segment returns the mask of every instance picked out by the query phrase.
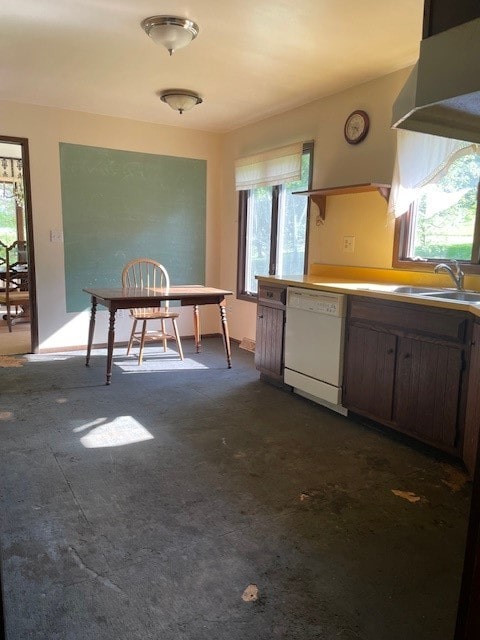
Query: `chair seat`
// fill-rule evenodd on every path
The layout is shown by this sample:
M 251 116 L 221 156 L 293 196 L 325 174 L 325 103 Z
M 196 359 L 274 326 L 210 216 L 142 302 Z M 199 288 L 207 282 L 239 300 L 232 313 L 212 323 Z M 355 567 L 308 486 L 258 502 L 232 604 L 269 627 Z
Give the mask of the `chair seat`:
M 136 319 L 142 320 L 169 319 L 175 319 L 179 317 L 179 314 L 174 312 L 166 311 L 159 309 L 131 309 L 131 315 Z

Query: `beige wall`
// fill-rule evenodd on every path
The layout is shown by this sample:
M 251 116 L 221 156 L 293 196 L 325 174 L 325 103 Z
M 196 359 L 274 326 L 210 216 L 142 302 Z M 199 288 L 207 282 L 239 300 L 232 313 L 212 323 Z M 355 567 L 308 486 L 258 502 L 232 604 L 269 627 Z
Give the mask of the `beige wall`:
M 50 230 L 62 230 L 62 222 L 59 159 L 59 142 L 63 142 L 150 153 L 207 159 L 207 220 L 206 283 L 236 291 L 238 220 L 238 196 L 234 188 L 234 162 L 236 158 L 296 141 L 315 140 L 313 187 L 321 187 L 375 181 L 390 183 L 395 147 L 395 134 L 390 129 L 391 106 L 408 74 L 408 69 L 390 75 L 223 135 L 70 111 L 4 102 L 0 102 L 1 135 L 29 138 L 36 265 L 40 350 L 85 344 L 89 313 L 69 314 L 65 313 L 65 291 L 63 245 L 50 242 Z M 377 193 L 364 195 L 329 198 L 325 225 L 315 226 L 316 208 L 313 204 L 310 243 L 310 262 L 389 267 L 393 233 L 386 215 L 386 203 Z M 227 305 L 232 338 L 255 337 L 255 305 L 232 297 Z M 366 140 L 356 147 L 344 142 L 343 128 L 346 117 L 354 109 L 365 109 L 371 118 L 370 132 Z M 205 333 L 219 331 L 216 309 L 203 308 L 202 313 L 202 328 Z M 105 342 L 107 326 L 106 312 L 100 312 L 95 342 Z M 193 333 L 190 311 L 185 309 L 179 326 L 183 335 Z M 125 341 L 130 325 L 128 318 L 120 317 L 117 323 L 117 338 Z M 342 250 L 343 235 L 355 235 L 355 254 L 346 254 Z
M 391 106 L 409 74 L 409 68 L 392 74 L 226 134 L 223 141 L 223 194 L 222 217 L 221 272 L 223 285 L 234 290 L 236 285 L 238 219 L 238 197 L 234 190 L 234 159 L 293 142 L 314 140 L 314 159 L 313 188 L 372 182 L 391 183 L 395 150 L 395 132 L 390 129 Z M 327 199 L 326 223 L 316 227 L 315 220 L 318 210 L 312 205 L 312 215 L 309 262 L 389 267 L 393 238 L 393 225 L 388 220 L 386 202 L 379 194 L 373 193 Z M 255 305 L 249 302 L 233 300 L 230 321 L 232 336 L 255 338 Z M 344 122 L 348 115 L 355 109 L 363 109 L 370 115 L 370 131 L 366 140 L 357 146 L 346 144 L 343 134 Z M 355 235 L 355 254 L 344 253 L 341 244 L 344 235 Z
M 392 266 L 392 255 L 394 224 L 394 218 L 386 213 L 387 201 L 377 192 L 371 192 L 362 194 L 328 197 L 325 220 L 324 224 L 319 224 L 316 206 L 312 206 L 310 234 L 309 264 L 320 263 L 336 265 L 361 266 L 388 268 Z M 343 241 L 345 236 L 354 237 L 354 253 L 343 251 Z
M 0 135 L 28 138 L 29 142 L 33 223 L 35 252 L 40 350 L 86 344 L 88 312 L 66 314 L 63 243 L 50 243 L 50 230 L 62 230 L 59 154 L 59 142 L 79 144 L 157 154 L 207 159 L 207 227 L 206 282 L 212 286 L 220 286 L 220 259 L 218 248 L 220 241 L 219 199 L 220 167 L 220 137 L 214 134 L 102 116 L 5 102 L 0 102 Z M 206 332 L 220 331 L 216 310 L 204 308 L 202 312 L 202 329 Z M 107 314 L 102 311 L 98 317 L 95 342 L 106 342 Z M 126 340 L 130 326 L 130 320 L 124 315 L 117 320 L 117 340 Z M 180 324 L 181 333 L 193 335 L 191 312 L 183 308 Z

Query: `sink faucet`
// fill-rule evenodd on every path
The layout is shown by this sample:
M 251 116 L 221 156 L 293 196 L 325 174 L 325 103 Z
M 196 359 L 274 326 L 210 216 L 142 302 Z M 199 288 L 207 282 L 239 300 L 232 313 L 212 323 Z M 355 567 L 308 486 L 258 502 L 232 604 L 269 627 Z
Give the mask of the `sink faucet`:
M 435 274 L 441 271 L 445 271 L 449 274 L 458 290 L 464 290 L 464 273 L 461 269 L 460 266 L 456 260 L 452 260 L 453 269 L 450 265 L 444 263 L 440 263 L 435 266 L 434 270 Z

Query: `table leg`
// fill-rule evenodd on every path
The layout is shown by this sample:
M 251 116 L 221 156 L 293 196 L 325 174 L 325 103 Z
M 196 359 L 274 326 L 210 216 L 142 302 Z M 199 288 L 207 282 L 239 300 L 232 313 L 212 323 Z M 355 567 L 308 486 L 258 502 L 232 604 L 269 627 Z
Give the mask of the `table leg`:
M 86 359 L 86 365 L 88 368 L 90 361 L 91 350 L 92 346 L 94 333 L 97 302 L 96 298 L 92 297 L 91 302 L 91 312 L 89 328 L 88 341 Z
M 225 349 L 227 358 L 227 362 L 228 368 L 231 368 L 231 355 L 230 340 L 229 335 L 228 324 L 226 315 L 225 300 L 222 300 L 219 305 L 222 327 L 224 342 Z
M 114 343 L 114 339 L 115 331 L 114 333 L 115 318 L 116 310 L 112 309 L 110 310 L 109 321 L 108 341 L 107 346 L 107 364 L 106 381 L 106 385 L 110 385 L 112 376 L 112 364 Z
M 195 341 L 196 353 L 200 353 L 201 349 L 201 341 L 200 324 L 199 305 L 194 305 L 193 309 L 194 317 L 194 333 Z

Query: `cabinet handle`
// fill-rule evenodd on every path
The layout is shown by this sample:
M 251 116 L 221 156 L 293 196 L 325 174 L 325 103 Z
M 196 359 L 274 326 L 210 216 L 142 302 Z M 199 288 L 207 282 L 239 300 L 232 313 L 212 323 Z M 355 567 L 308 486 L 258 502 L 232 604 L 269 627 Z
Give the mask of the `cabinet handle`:
M 388 348 L 390 349 L 387 349 L 386 353 L 388 354 L 392 354 L 394 353 L 394 349 L 392 348 Z
M 261 315 L 256 316 L 260 319 L 263 319 L 264 315 L 263 317 L 263 314 Z
M 267 291 L 266 293 L 266 297 L 269 298 L 273 298 L 273 292 L 271 291 Z
M 411 357 L 411 354 L 407 353 L 405 354 L 404 355 L 404 359 L 407 359 Z

